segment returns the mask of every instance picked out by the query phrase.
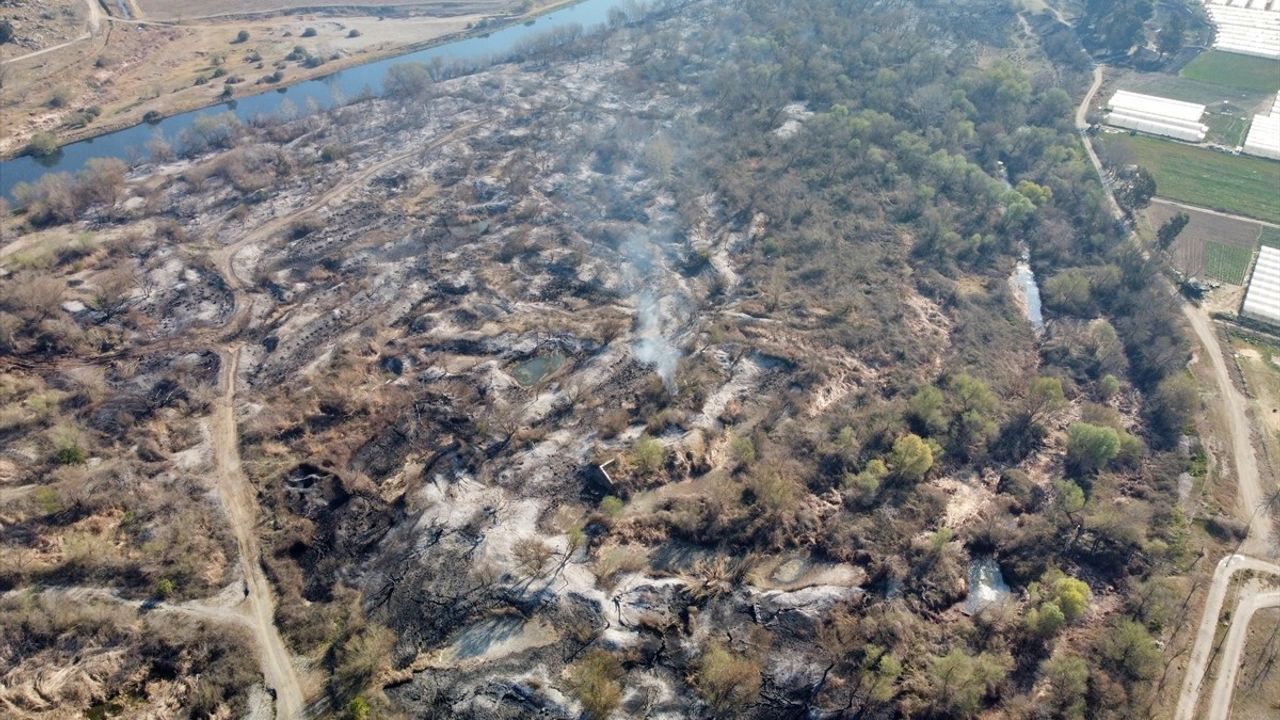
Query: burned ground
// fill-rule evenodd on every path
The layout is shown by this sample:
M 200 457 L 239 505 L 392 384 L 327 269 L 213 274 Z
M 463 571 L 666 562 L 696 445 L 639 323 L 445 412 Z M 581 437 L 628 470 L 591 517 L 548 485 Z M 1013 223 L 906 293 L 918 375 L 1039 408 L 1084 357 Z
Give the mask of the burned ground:
M 1101 651 L 1114 624 L 1140 619 L 1136 654 L 1149 653 L 1175 611 L 1123 606 L 1137 583 L 1162 583 L 1189 561 L 1187 517 L 1169 486 L 1192 462 L 1176 375 L 1185 357 L 1151 266 L 1127 252 L 1065 117 L 1070 98 L 1045 88 L 1071 72 L 1050 66 L 1001 3 L 885 4 L 809 0 L 791 15 L 767 2 L 668 4 L 595 35 L 566 32 L 493 67 L 432 79 L 417 96 L 363 100 L 327 113 L 225 125 L 243 149 L 201 149 L 138 167 L 119 204 L 90 211 L 90 228 L 130 227 L 132 252 L 91 251 L 79 264 L 51 262 L 56 309 L 2 297 L 7 341 L 29 364 L 116 363 L 100 398 L 58 401 L 105 457 L 167 477 L 196 475 L 208 459 L 180 441 L 179 418 L 196 440 L 219 369 L 209 348 L 235 348 L 239 455 L 264 517 L 256 530 L 278 602 L 275 616 L 293 652 L 310 660 L 330 708 L 361 698 L 389 716 L 515 717 L 625 714 L 663 716 L 967 716 L 986 706 L 1030 717 L 1053 656 L 1089 657 L 1093 689 L 1054 702 L 1109 718 L 1147 703 L 1151 675 Z M 1036 258 L 1052 319 L 1042 339 L 1023 318 L 1006 278 L 1025 248 Z M 971 617 L 964 608 L 970 560 L 993 555 L 1019 595 Z M 1085 579 L 1093 603 L 1065 629 L 1036 624 L 1052 589 Z M 108 264 L 138 278 L 117 314 L 59 315 L 67 299 L 92 308 Z M 8 432 L 28 440 L 55 424 L 32 407 Z M 1084 432 L 1117 446 L 1090 467 L 1075 438 Z M 983 61 L 1014 44 L 1040 64 L 1024 69 Z M 41 342 L 51 317 L 76 324 L 60 344 Z M 64 522 L 31 499 L 31 532 Z M 952 694 L 947 678 L 960 666 L 977 691 Z M 173 418 L 173 431 L 140 437 L 159 418 Z M 189 352 L 158 364 L 143 359 L 180 347 Z M 11 588 L 32 581 L 31 573 L 9 572 Z M 230 569 L 198 589 L 236 580 Z

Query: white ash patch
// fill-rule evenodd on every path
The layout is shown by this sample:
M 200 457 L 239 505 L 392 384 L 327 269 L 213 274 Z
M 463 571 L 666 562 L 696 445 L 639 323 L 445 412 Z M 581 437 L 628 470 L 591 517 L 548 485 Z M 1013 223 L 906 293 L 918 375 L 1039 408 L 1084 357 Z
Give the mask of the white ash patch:
M 804 122 L 815 114 L 807 109 L 807 103 L 797 102 L 784 106 L 782 112 L 786 119 L 781 126 L 773 131 L 774 135 L 783 138 L 789 138 L 797 134 Z

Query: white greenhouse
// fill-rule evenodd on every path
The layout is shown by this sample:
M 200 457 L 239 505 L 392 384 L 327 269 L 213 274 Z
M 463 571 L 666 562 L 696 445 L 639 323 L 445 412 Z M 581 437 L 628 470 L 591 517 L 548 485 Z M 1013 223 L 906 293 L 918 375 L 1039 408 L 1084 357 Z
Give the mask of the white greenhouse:
M 1207 12 L 1216 28 L 1214 47 L 1223 51 L 1260 57 L 1280 59 L 1280 0 L 1204 0 Z
M 1242 308 L 1242 315 L 1252 319 L 1280 325 L 1280 250 L 1269 246 L 1263 246 L 1260 250 Z
M 1107 106 L 1110 111 L 1106 118 L 1107 124 L 1115 126 L 1192 142 L 1202 142 L 1210 128 L 1199 121 L 1205 112 L 1205 105 L 1119 90 L 1111 99 Z
M 1280 160 L 1280 94 L 1278 94 L 1274 104 L 1268 114 L 1259 114 L 1254 116 L 1243 149 L 1244 153 L 1261 157 Z

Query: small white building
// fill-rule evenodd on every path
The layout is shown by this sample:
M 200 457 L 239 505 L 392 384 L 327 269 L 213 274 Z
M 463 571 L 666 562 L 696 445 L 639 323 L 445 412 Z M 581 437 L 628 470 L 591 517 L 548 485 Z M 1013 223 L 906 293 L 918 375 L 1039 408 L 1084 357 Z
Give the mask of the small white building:
M 1206 10 L 1216 29 L 1214 47 L 1222 51 L 1280 60 L 1280 0 L 1204 0 Z
M 1245 297 L 1241 314 L 1246 317 L 1280 326 L 1280 250 L 1269 246 L 1262 246 L 1259 253 Z
M 1200 121 L 1205 111 L 1205 105 L 1121 90 L 1116 92 L 1107 105 L 1109 112 L 1106 118 L 1106 124 L 1151 134 L 1169 137 L 1191 142 L 1202 142 L 1210 128 Z
M 1242 151 L 1248 154 L 1271 159 L 1280 160 L 1280 93 L 1268 114 L 1259 114 L 1254 116 Z

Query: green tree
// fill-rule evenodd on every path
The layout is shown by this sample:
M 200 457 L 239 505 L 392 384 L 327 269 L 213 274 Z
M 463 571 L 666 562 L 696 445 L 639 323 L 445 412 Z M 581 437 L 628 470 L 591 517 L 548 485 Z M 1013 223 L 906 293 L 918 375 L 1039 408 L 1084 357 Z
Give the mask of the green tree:
M 1069 517 L 1073 516 L 1084 508 L 1086 500 L 1083 490 L 1072 481 L 1063 479 L 1054 483 L 1055 487 L 1058 507 L 1064 511 Z
M 1101 400 L 1109 400 L 1119 392 L 1120 388 L 1120 382 L 1113 374 L 1107 374 L 1098 381 L 1098 394 Z
M 1154 176 L 1145 168 L 1138 166 L 1119 173 L 1121 181 L 1116 195 L 1119 203 L 1128 210 L 1133 211 L 1147 207 L 1152 199 L 1157 193 L 1157 185 Z
M 573 694 L 582 704 L 589 718 L 600 720 L 609 716 L 621 701 L 623 689 L 621 682 L 624 672 L 621 664 L 617 657 L 606 651 L 599 649 L 593 649 L 584 655 L 568 669 L 569 688 Z
M 875 645 L 869 645 L 864 647 L 861 681 L 867 689 L 867 694 L 873 701 L 883 703 L 892 699 L 896 691 L 896 685 L 903 672 L 902 664 L 898 659 L 883 648 Z
M 1190 221 L 1189 215 L 1184 212 L 1178 212 L 1172 217 L 1165 221 L 1157 230 L 1157 246 L 1162 250 L 1168 250 L 1179 235 Z
M 369 702 L 362 696 L 357 696 L 348 703 L 347 710 L 347 717 L 351 720 L 370 720 L 371 716 L 371 708 Z
M 614 495 L 608 495 L 601 500 L 599 507 L 600 511 L 609 518 L 615 518 L 620 515 L 624 507 L 624 501 Z
M 917 435 L 908 433 L 895 439 L 888 465 L 897 477 L 913 483 L 921 481 L 932 467 L 934 459 L 932 450 L 927 442 Z
M 1029 609 L 1026 618 L 1027 628 L 1044 640 L 1052 639 L 1068 623 L 1065 614 L 1059 605 L 1054 602 L 1050 601 Z
M 167 599 L 173 595 L 176 591 L 176 585 L 172 579 L 168 578 L 161 578 L 156 584 L 154 593 L 156 597 L 163 599 Z
M 1135 680 L 1150 679 L 1158 673 L 1161 662 L 1161 652 L 1155 641 L 1144 626 L 1130 618 L 1121 618 L 1102 636 L 1099 650 L 1101 656 Z
M 49 131 L 39 131 L 32 135 L 26 147 L 27 154 L 37 157 L 45 157 L 53 155 L 58 151 L 59 147 L 57 136 L 53 133 Z
M 951 429 L 953 446 L 964 456 L 971 459 L 980 457 L 987 451 L 987 446 L 997 429 L 993 416 L 998 404 L 997 400 L 986 383 L 965 373 L 960 373 L 952 378 L 948 384 L 948 391 L 953 414 Z
M 1067 457 L 1067 465 L 1077 475 L 1091 475 L 1106 467 L 1117 455 L 1120 449 L 1120 437 L 1114 429 L 1077 421 L 1068 428 Z
M 1059 310 L 1078 315 L 1087 313 L 1091 305 L 1091 289 L 1088 275 L 1080 269 L 1069 269 L 1057 273 L 1047 279 L 1043 287 L 1045 299 L 1050 306 Z
M 846 474 L 844 481 L 846 488 L 857 493 L 865 498 L 876 495 L 884 479 L 889 473 L 889 469 L 883 460 L 876 458 L 869 461 L 860 472 L 856 474 L 850 473 Z
M 1086 662 L 1082 658 L 1066 655 L 1058 655 L 1043 662 L 1040 668 L 1046 687 L 1049 706 L 1055 717 L 1065 720 L 1082 720 L 1085 716 L 1085 697 L 1088 686 L 1089 671 Z
M 741 467 L 748 467 L 755 462 L 757 455 L 755 446 L 751 438 L 747 436 L 735 435 L 730 443 L 730 448 L 733 455 L 736 460 Z
M 639 473 L 644 476 L 650 476 L 658 472 L 666 462 L 666 449 L 661 442 L 646 434 L 641 436 L 636 442 L 632 450 L 632 458 Z
M 916 430 L 927 436 L 937 435 L 945 431 L 948 425 L 944 410 L 945 404 L 945 399 L 941 391 L 936 387 L 930 385 L 922 388 L 908 401 L 908 417 L 912 422 Z
M 1200 406 L 1199 391 L 1190 375 L 1186 373 L 1180 373 L 1162 380 L 1149 400 L 1149 411 L 1153 434 L 1166 443 L 1174 442 L 1183 429 L 1191 425 L 1195 413 Z
M 970 655 L 959 649 L 953 649 L 945 656 L 932 658 L 929 665 L 929 679 L 933 690 L 932 699 L 935 707 L 956 716 L 965 717 L 973 715 L 980 709 L 983 698 L 1003 683 L 1013 665 L 1010 656 L 985 653 Z

